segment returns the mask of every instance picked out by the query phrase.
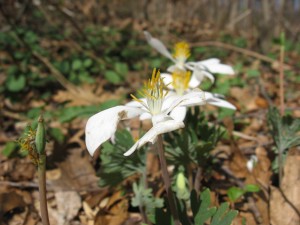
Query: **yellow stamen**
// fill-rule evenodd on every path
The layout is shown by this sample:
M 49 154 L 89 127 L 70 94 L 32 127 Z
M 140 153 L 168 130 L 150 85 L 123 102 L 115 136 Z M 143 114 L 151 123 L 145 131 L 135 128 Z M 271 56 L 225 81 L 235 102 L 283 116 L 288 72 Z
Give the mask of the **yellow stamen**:
M 180 59 L 185 61 L 190 55 L 190 48 L 188 43 L 184 42 L 178 42 L 180 43 L 176 43 L 175 46 L 174 50 L 175 50 L 173 55 L 175 59 Z
M 163 80 L 160 76 L 160 71 L 154 68 L 152 74 L 151 79 L 144 83 L 144 86 L 142 90 L 138 92 L 141 96 L 146 98 L 147 100 L 147 105 L 145 104 L 139 99 L 133 95 L 130 96 L 136 101 L 142 104 L 153 114 L 159 113 L 161 109 L 163 98 L 167 95 L 168 91 L 164 91 L 166 87 L 166 86 L 163 81 Z
M 21 151 L 26 152 L 27 152 L 33 163 L 36 165 L 38 164 L 39 160 L 38 154 L 35 148 L 35 141 L 36 131 L 29 127 L 29 129 L 25 135 L 18 140 L 19 145 L 20 143 Z
M 173 79 L 172 84 L 174 88 L 179 95 L 181 95 L 189 88 L 189 84 L 191 76 L 191 72 L 189 71 L 179 70 L 175 70 L 172 74 Z

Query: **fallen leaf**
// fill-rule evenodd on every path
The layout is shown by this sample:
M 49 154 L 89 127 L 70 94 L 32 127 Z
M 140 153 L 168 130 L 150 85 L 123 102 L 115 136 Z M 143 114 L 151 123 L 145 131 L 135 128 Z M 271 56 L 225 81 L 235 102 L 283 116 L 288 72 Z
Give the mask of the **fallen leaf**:
M 128 200 L 122 196 L 120 191 L 115 193 L 114 193 L 112 197 L 109 200 L 105 208 L 100 210 L 97 214 L 95 218 L 95 225 L 104 225 L 102 224 L 109 225 L 119 225 L 123 223 L 128 217 Z
M 10 191 L 8 192 L 2 189 L 0 193 L 0 221 L 3 221 L 3 216 L 10 211 L 11 211 L 17 208 L 24 208 L 26 205 L 21 195 L 18 194 L 14 191 Z
M 295 152 L 291 152 L 291 149 L 285 161 L 284 171 L 284 175 L 282 180 L 281 189 L 271 186 L 270 209 L 270 216 L 272 225 L 300 225 L 300 194 L 299 196 L 300 190 L 300 176 L 299 178 L 300 170 L 300 155 L 299 150 L 295 150 Z

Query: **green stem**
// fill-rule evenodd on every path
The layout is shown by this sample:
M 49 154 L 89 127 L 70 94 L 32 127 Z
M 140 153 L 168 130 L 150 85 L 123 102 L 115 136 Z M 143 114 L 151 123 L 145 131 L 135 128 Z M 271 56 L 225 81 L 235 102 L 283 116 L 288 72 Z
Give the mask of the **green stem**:
M 175 200 L 173 193 L 171 189 L 171 183 L 170 178 L 168 173 L 166 159 L 164 153 L 163 144 L 162 135 L 159 135 L 157 139 L 157 146 L 160 164 L 161 166 L 162 177 L 164 182 L 168 200 L 170 208 L 171 213 L 174 220 L 174 224 L 176 225 L 180 225 L 179 217 L 177 211 Z
M 41 214 L 42 220 L 42 224 L 45 225 L 50 225 L 48 215 L 47 203 L 46 194 L 46 175 L 45 171 L 46 167 L 46 155 L 44 154 L 40 154 L 38 168 L 39 189 L 40 205 Z

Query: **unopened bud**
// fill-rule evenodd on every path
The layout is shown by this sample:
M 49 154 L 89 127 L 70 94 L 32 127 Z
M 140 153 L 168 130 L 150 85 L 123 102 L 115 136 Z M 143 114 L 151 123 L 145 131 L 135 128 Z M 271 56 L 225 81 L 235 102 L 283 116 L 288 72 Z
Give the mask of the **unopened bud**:
M 180 172 L 177 176 L 176 185 L 179 191 L 184 191 L 186 187 L 185 178 L 184 174 L 182 173 L 184 172 Z
M 44 122 L 44 120 L 41 114 L 38 119 L 38 125 L 37 127 L 35 141 L 36 149 L 39 154 L 44 154 L 45 152 L 46 136 L 46 132 Z

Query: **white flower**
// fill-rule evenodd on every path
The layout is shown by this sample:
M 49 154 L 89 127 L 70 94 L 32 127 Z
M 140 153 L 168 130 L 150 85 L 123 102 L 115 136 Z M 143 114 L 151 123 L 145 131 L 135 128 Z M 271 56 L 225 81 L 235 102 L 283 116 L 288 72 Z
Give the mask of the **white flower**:
M 246 165 L 248 170 L 251 172 L 252 172 L 254 167 L 255 167 L 258 162 L 258 159 L 256 155 L 251 155 L 249 160 L 248 160 Z
M 166 98 L 167 101 L 172 101 L 180 96 L 181 96 L 190 92 L 200 84 L 200 81 L 191 76 L 190 71 L 175 70 L 172 74 L 162 73 L 161 76 L 166 84 L 167 83 L 170 90 Z M 221 107 L 228 108 L 236 111 L 236 107 L 227 101 L 219 98 L 223 96 L 208 92 L 204 92 L 206 103 L 216 106 Z M 185 117 L 187 111 L 186 107 L 177 107 L 169 114 L 172 118 L 178 121 L 183 121 Z
M 183 121 L 177 121 L 169 116 L 170 112 L 177 108 L 206 104 L 203 96 L 203 92 L 199 90 L 194 90 L 184 95 L 170 99 L 166 99 L 167 92 L 164 91 L 165 85 L 162 78 L 160 77 L 160 73 L 154 69 L 151 79 L 146 83 L 144 89 L 139 93 L 145 97 L 144 99 L 138 99 L 132 95 L 132 96 L 135 101 L 124 106 L 118 106 L 107 109 L 96 114 L 89 118 L 87 122 L 85 131 L 86 137 L 85 137 L 87 148 L 92 156 L 100 145 L 112 137 L 116 131 L 118 123 L 122 120 L 130 119 L 138 116 L 151 118 L 153 126 L 149 131 L 130 148 L 124 155 L 128 156 L 148 142 L 154 143 L 158 135 L 185 127 Z
M 219 59 L 213 58 L 201 61 L 193 62 L 186 62 L 186 61 L 190 55 L 190 50 L 189 45 L 185 42 L 180 42 L 176 44 L 174 50 L 174 54 L 172 55 L 161 41 L 157 39 L 152 37 L 150 33 L 146 31 L 144 31 L 145 36 L 150 46 L 151 46 L 155 49 L 160 53 L 174 62 L 174 65 L 170 66 L 166 71 L 173 72 L 178 69 L 183 70 L 190 70 L 193 72 L 192 77 L 197 78 L 201 83 L 205 76 L 214 82 L 214 78 L 213 73 L 232 75 L 234 74 L 234 69 L 230 66 L 225 64 L 221 64 Z

